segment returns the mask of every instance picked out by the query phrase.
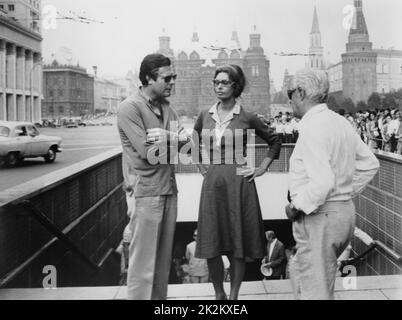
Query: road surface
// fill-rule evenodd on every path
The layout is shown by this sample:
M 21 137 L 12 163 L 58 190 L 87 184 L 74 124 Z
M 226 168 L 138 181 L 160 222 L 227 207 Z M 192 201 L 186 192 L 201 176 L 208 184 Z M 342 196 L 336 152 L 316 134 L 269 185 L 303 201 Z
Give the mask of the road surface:
M 61 145 L 63 152 L 57 154 L 57 158 L 55 162 L 50 164 L 46 163 L 43 158 L 26 159 L 23 164 L 17 167 L 13 168 L 0 167 L 0 192 L 9 188 L 23 183 L 46 174 L 69 166 L 80 161 L 87 159 L 114 148 L 120 146 L 120 141 L 116 125 L 111 126 L 99 126 L 72 128 L 40 128 L 41 133 L 48 135 L 60 136 L 63 140 Z

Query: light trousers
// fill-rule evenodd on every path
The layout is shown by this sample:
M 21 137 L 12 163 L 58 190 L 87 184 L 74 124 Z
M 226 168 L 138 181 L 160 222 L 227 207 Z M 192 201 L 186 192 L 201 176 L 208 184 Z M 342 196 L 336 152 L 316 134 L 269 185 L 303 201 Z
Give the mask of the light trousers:
M 127 297 L 131 300 L 163 300 L 167 298 L 167 292 L 172 256 L 173 244 L 177 214 L 177 195 L 136 198 L 135 209 L 130 221 L 130 226 L 132 233 L 132 238 L 129 249 L 129 264 L 127 278 Z
M 309 215 L 304 215 L 292 225 L 294 238 L 296 242 L 297 251 L 295 255 L 291 260 L 289 266 L 290 276 L 295 298 L 299 300 L 329 300 L 334 299 L 334 290 L 337 267 L 337 259 L 348 245 L 353 235 L 355 224 L 355 209 L 352 200 L 347 201 L 339 201 L 327 202 L 319 208 L 317 212 Z

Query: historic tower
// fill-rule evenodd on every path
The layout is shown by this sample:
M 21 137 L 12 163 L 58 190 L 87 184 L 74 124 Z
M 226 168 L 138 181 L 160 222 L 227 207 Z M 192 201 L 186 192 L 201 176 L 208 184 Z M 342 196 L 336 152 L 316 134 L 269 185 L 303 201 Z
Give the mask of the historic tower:
M 377 54 L 372 49 L 372 44 L 369 40 L 369 35 L 363 11 L 363 4 L 362 0 L 354 0 L 355 12 L 349 35 L 348 43 L 346 45 L 346 53 L 342 54 L 343 76 L 343 94 L 344 96 L 352 99 L 354 103 L 358 103 L 360 101 L 367 101 L 368 97 L 377 90 L 376 81 L 376 60 Z
M 314 11 L 312 29 L 310 35 L 310 40 L 309 57 L 308 66 L 309 68 L 322 70 L 325 69 L 323 48 L 321 41 L 321 35 L 319 27 L 318 17 L 316 8 L 315 6 Z
M 263 114 L 269 113 L 270 98 L 269 77 L 269 62 L 264 54 L 264 50 L 261 46 L 261 35 L 256 31 L 256 27 L 254 27 L 254 33 L 250 34 L 250 45 L 245 54 L 243 68 L 247 78 L 248 82 L 244 95 L 245 105 L 250 110 Z
M 157 52 L 166 56 L 172 60 L 172 63 L 174 60 L 175 59 L 173 50 L 170 47 L 170 38 L 166 33 L 165 29 L 163 29 L 163 33 L 159 38 L 159 48 Z

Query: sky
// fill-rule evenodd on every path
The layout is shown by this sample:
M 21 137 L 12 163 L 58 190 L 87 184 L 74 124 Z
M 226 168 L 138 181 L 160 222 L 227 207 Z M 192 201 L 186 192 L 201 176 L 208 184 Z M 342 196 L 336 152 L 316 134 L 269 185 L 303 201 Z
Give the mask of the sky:
M 51 5 L 64 15 L 78 14 L 96 21 L 86 24 L 71 20 L 56 20 L 57 26 L 43 28 L 43 54 L 45 61 L 50 61 L 52 53 L 56 53 L 61 46 L 69 48 L 80 65 L 86 67 L 88 72 L 92 72 L 92 66 L 98 66 L 98 76 L 124 77 L 129 70 L 137 70 L 144 56 L 157 50 L 159 42 L 158 38 L 164 30 L 171 38 L 171 47 L 176 53 L 191 46 L 192 33 L 197 30 L 202 45 L 224 45 L 230 39 L 233 29 L 237 30 L 242 48 L 247 49 L 249 45 L 249 34 L 254 32 L 254 25 L 261 36 L 261 44 L 270 63 L 272 76 L 276 89 L 281 89 L 285 68 L 291 73 L 305 66 L 306 56 L 282 57 L 274 54 L 279 52 L 292 53 L 308 53 L 309 45 L 309 36 L 312 25 L 314 6 L 316 4 L 326 60 L 333 63 L 341 62 L 341 55 L 345 50 L 345 45 L 349 32 L 345 23 L 350 15 L 347 11 L 348 6 L 353 5 L 353 0 L 170 0 L 42 0 L 42 8 Z M 371 40 L 375 48 L 393 48 L 402 50 L 402 38 L 399 34 L 402 30 L 402 0 L 363 0 L 363 8 Z

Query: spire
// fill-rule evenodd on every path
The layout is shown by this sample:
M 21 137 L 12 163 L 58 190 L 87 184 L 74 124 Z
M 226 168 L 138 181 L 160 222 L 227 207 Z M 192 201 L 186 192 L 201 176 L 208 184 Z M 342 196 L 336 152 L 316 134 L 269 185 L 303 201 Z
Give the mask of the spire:
M 254 33 L 250 34 L 250 47 L 253 48 L 257 48 L 261 47 L 260 41 L 261 39 L 261 35 L 257 32 L 257 28 L 255 24 L 253 27 L 253 32 Z
M 320 33 L 318 18 L 316 7 L 315 5 L 314 10 L 313 22 L 312 27 L 311 34 L 316 33 Z
M 350 31 L 350 35 L 357 34 L 364 35 L 368 35 L 368 31 L 363 11 L 363 7 L 362 0 L 354 0 L 355 12 L 353 19 L 353 23 L 351 28 Z
M 192 40 L 193 44 L 195 42 L 199 42 L 199 38 L 198 33 L 196 27 L 194 27 L 194 31 L 193 33 Z
M 369 39 L 369 35 L 364 15 L 363 10 L 363 0 L 354 0 L 355 12 L 353 18 L 352 25 L 350 29 L 349 36 L 349 40 L 346 45 L 347 49 L 347 52 L 370 51 L 372 50 L 372 44 Z
M 165 28 L 163 28 L 161 37 L 160 35 L 159 38 L 159 48 L 157 52 L 165 55 L 170 58 L 173 58 L 174 56 L 173 50 L 170 47 L 170 38 L 166 33 L 166 32 Z
M 197 31 L 193 32 L 192 41 L 193 42 L 199 42 L 199 37 L 197 32 L 195 32 Z
M 237 31 L 235 27 L 234 28 L 232 32 L 231 39 L 231 41 L 238 47 L 236 48 L 240 48 L 240 43 Z

